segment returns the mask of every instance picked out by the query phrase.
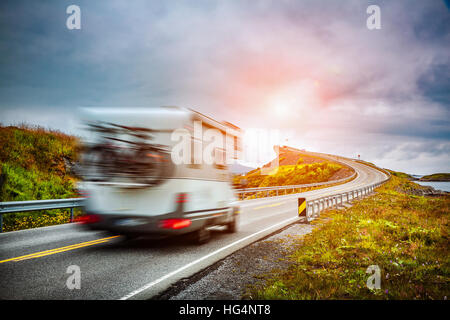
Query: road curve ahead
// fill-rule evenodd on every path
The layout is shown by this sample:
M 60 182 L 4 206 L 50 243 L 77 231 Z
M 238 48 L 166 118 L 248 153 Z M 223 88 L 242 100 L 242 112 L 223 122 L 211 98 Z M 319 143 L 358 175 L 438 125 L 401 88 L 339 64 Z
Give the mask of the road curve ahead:
M 297 210 L 297 197 L 304 197 L 311 200 L 327 195 L 349 191 L 385 180 L 387 176 L 378 170 L 357 162 L 340 159 L 357 170 L 357 178 L 345 184 L 306 192 L 300 194 L 241 201 L 241 212 L 238 232 L 230 235 L 219 228 L 214 229 L 211 241 L 201 246 L 193 245 L 184 237 L 156 241 L 143 238 L 125 242 L 122 236 L 113 236 L 99 232 L 86 231 L 76 224 L 69 224 L 0 234 L 0 299 L 148 299 L 161 292 L 180 279 L 190 276 L 241 248 L 290 224 L 298 221 Z M 69 266 L 78 266 L 81 273 L 80 289 L 69 289 L 67 283 L 71 278 L 73 270 L 67 273 Z

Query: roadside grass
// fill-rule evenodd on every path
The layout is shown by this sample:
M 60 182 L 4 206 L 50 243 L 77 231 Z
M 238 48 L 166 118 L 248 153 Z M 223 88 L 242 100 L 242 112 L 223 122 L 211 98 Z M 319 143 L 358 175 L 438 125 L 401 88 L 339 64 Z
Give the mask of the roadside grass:
M 289 268 L 266 275 L 257 285 L 248 288 L 247 296 L 258 299 L 447 299 L 450 293 L 449 220 L 450 196 L 426 197 L 409 194 L 413 189 L 421 187 L 402 177 L 392 175 L 391 180 L 376 190 L 377 194 L 368 198 L 355 202 L 353 206 L 344 210 L 331 210 L 326 212 L 317 220 L 313 221 L 315 227 L 312 233 L 300 238 L 295 242 L 293 254 L 287 258 L 291 263 Z M 366 284 L 370 274 L 365 272 L 370 265 L 378 265 L 381 270 L 381 289 L 368 289 Z
M 33 213 L 32 212 L 18 213 L 12 213 L 4 216 L 9 218 L 5 220 L 3 226 L 3 232 L 14 231 L 35 228 L 54 225 L 62 224 L 70 222 L 70 209 L 56 209 L 54 210 L 46 210 L 42 212 L 38 211 Z M 74 220 L 82 214 L 80 209 L 74 209 Z

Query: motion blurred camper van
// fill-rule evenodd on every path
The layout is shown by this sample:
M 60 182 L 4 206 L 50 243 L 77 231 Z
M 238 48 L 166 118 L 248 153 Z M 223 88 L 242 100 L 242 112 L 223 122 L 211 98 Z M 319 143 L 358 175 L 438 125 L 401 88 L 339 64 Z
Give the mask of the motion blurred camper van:
M 229 123 L 216 121 L 193 110 L 176 107 L 162 107 L 145 109 L 83 109 L 82 116 L 86 131 L 80 169 L 80 175 L 84 178 L 79 187 L 87 197 L 85 208 L 85 215 L 80 218 L 80 222 L 89 229 L 111 231 L 131 238 L 142 235 L 166 236 L 187 233 L 191 233 L 199 244 L 205 242 L 211 237 L 209 227 L 222 224 L 230 232 L 236 232 L 239 210 L 230 180 L 227 162 L 239 156 L 241 129 Z

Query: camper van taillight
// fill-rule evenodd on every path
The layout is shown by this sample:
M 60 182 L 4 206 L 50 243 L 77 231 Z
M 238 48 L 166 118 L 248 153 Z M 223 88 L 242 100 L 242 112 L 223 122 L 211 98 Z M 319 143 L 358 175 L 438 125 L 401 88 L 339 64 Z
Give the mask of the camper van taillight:
M 76 219 L 75 222 L 78 222 L 82 224 L 87 224 L 96 223 L 100 221 L 101 220 L 99 215 L 93 214 L 86 214 L 88 215 L 83 215 Z
M 165 219 L 167 220 L 163 220 L 160 222 L 160 226 L 161 228 L 170 229 L 180 229 L 188 227 L 191 225 L 191 220 L 187 219 Z
M 176 199 L 176 203 L 184 203 L 188 202 L 188 194 L 186 193 L 179 193 L 178 195 L 177 193 Z

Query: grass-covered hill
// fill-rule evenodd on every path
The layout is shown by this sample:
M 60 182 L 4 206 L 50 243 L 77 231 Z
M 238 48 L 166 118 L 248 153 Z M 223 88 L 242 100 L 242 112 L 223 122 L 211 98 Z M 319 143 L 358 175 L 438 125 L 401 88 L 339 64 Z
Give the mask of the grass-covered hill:
M 330 181 L 348 177 L 353 174 L 353 170 L 338 163 L 321 158 L 315 157 L 299 152 L 280 148 L 278 159 L 278 166 L 267 175 L 267 170 L 261 171 L 261 167 L 253 170 L 244 175 L 235 176 L 233 183 L 236 185 L 241 185 L 246 183 L 246 187 L 250 188 L 259 187 L 306 184 Z M 274 161 L 263 166 L 266 170 L 275 162 Z
M 57 131 L 46 130 L 45 128 L 22 125 L 20 126 L 0 126 L 0 169 L 1 179 L 0 192 L 0 201 L 15 201 L 49 199 L 66 198 L 75 196 L 74 184 L 75 178 L 71 169 L 77 158 L 78 145 L 77 138 Z
M 419 180 L 422 181 L 450 181 L 450 173 L 437 173 L 435 174 L 427 175 L 420 178 Z

